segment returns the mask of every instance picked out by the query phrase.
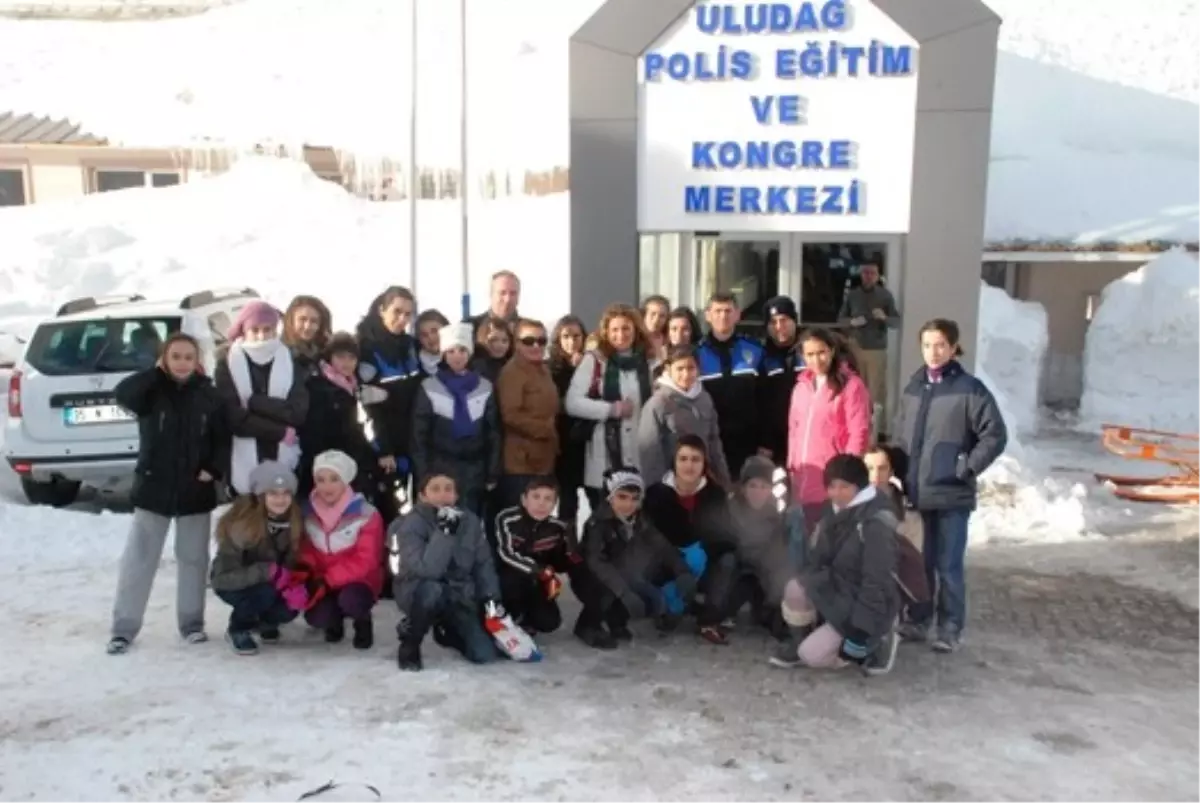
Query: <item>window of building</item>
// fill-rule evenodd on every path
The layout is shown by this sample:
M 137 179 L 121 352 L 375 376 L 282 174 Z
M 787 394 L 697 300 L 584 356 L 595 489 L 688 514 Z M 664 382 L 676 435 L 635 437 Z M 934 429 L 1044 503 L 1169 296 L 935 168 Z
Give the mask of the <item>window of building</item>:
M 426 200 L 432 200 L 437 198 L 437 177 L 433 170 L 424 169 L 420 171 L 419 180 L 419 199 Z
M 20 168 L 0 168 L 0 207 L 25 205 L 28 201 L 24 170 Z
M 143 187 L 152 187 L 159 188 L 177 185 L 181 183 L 181 174 L 176 171 L 148 171 L 128 169 L 106 169 L 97 168 L 92 171 L 92 191 L 99 193 L 119 190 Z
M 439 190 L 438 194 L 440 199 L 455 199 L 459 197 L 460 193 L 460 175 L 458 171 L 449 169 L 441 171 Z

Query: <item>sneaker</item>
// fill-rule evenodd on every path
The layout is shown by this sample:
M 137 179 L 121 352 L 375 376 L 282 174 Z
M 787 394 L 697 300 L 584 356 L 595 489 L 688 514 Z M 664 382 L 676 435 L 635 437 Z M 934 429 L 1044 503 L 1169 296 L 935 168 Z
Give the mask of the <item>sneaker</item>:
M 931 643 L 931 648 L 933 652 L 941 654 L 949 654 L 957 651 L 961 643 L 960 635 L 955 631 L 947 629 L 939 629 L 938 633 Z
M 577 627 L 574 632 L 575 636 L 586 645 L 595 649 L 604 650 L 611 650 L 616 649 L 618 645 L 616 639 L 606 631 L 599 627 Z
M 868 656 L 862 667 L 865 675 L 872 676 L 888 674 L 894 666 L 900 638 L 894 630 L 883 637 L 875 651 Z
M 683 617 L 674 614 L 666 613 L 658 617 L 656 621 L 656 629 L 662 634 L 667 634 L 674 633 L 677 629 Z
M 634 637 L 633 632 L 625 625 L 618 626 L 609 626 L 609 634 L 619 643 L 629 643 L 633 641 Z
M 184 640 L 187 644 L 194 645 L 202 644 L 207 642 L 208 638 L 205 632 L 201 631 L 194 631 L 183 635 Z
M 405 639 L 400 642 L 397 659 L 398 667 L 401 671 L 418 672 L 423 670 L 423 663 L 420 646 L 420 642 L 408 639 Z
M 929 632 L 929 627 L 927 624 L 911 622 L 904 622 L 899 625 L 896 632 L 903 642 L 922 643 L 928 640 Z
M 340 623 L 326 628 L 324 632 L 324 639 L 326 643 L 333 644 L 339 643 L 344 640 L 345 632 L 344 625 Z
M 110 655 L 121 655 L 127 653 L 131 646 L 130 640 L 123 637 L 112 637 L 106 645 L 106 652 Z
M 775 649 L 768 659 L 770 665 L 782 668 L 796 668 L 803 665 L 799 657 L 799 646 L 796 640 L 790 638 L 778 643 Z
M 354 633 L 353 638 L 352 645 L 355 649 L 362 650 L 370 649 L 373 645 L 374 640 L 373 627 L 373 622 L 371 618 L 353 622 L 353 629 Z
M 737 625 L 736 619 L 733 617 L 727 617 L 721 621 L 720 626 L 724 630 L 734 630 Z
M 250 656 L 258 653 L 259 648 L 257 643 L 249 631 L 228 631 L 225 636 L 226 641 L 228 642 L 235 654 L 243 656 Z
M 729 643 L 728 635 L 718 626 L 710 626 L 701 626 L 698 631 L 699 635 L 705 640 L 712 644 L 720 646 L 727 646 Z
M 267 644 L 277 644 L 281 638 L 281 633 L 279 627 L 263 627 L 259 629 L 259 637 L 262 643 Z

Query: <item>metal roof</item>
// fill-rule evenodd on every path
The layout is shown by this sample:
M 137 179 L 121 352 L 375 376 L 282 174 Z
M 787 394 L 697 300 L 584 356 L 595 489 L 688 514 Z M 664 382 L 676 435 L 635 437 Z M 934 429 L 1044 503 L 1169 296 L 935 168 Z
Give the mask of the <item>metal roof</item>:
M 106 140 L 83 130 L 81 126 L 72 122 L 68 119 L 0 111 L 0 145 L 40 144 L 59 145 L 69 144 L 98 145 L 106 144 Z

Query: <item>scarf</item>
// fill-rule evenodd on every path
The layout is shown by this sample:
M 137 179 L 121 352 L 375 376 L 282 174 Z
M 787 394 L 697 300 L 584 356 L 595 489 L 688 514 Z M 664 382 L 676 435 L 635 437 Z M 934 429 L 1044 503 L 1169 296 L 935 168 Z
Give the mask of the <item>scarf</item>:
M 358 388 L 357 381 L 352 377 L 348 377 L 338 372 L 327 362 L 322 361 L 320 364 L 321 375 L 332 384 L 344 390 L 352 395 L 356 395 Z
M 422 367 L 427 375 L 432 376 L 436 374 L 442 360 L 442 355 L 439 353 L 431 353 L 421 350 L 418 355 Z
M 636 403 L 643 404 L 648 400 L 650 393 L 649 367 L 643 354 L 639 349 L 627 352 L 617 352 L 607 358 L 602 381 L 601 397 L 605 401 L 614 402 L 622 400 L 621 383 L 621 374 L 625 372 L 635 372 L 639 383 L 639 398 Z
M 317 495 L 315 490 L 310 493 L 309 500 L 312 512 L 324 533 L 328 534 L 335 528 L 350 505 L 358 496 L 348 485 L 340 497 L 332 503 L 325 503 Z
M 246 406 L 253 390 L 249 363 L 269 367 L 267 395 L 273 398 L 286 399 L 293 387 L 295 366 L 290 350 L 278 339 L 249 343 L 239 339 L 230 346 L 226 359 L 226 365 L 242 406 Z M 239 493 L 250 493 L 249 475 L 259 462 L 257 441 L 253 438 L 233 437 L 230 464 L 230 484 Z M 296 468 L 300 455 L 298 445 L 279 442 L 276 458 L 290 469 Z
M 479 386 L 481 378 L 478 374 L 468 371 L 458 375 L 447 369 L 439 369 L 436 376 L 446 388 L 453 398 L 452 436 L 456 439 L 463 439 L 473 437 L 476 433 L 476 426 L 471 417 L 467 401 L 470 394 Z

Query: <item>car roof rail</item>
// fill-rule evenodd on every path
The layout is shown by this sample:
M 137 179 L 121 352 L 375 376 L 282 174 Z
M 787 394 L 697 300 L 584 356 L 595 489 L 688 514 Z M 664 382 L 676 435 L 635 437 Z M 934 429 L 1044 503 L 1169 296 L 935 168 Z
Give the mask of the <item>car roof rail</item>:
M 180 302 L 180 309 L 192 309 L 235 298 L 259 298 L 259 294 L 252 288 L 248 287 L 236 288 L 216 288 L 200 291 L 187 296 Z
M 55 314 L 59 317 L 74 314 L 117 304 L 139 302 L 147 300 L 144 296 L 139 294 L 126 295 L 88 296 L 69 301 L 60 306 Z

